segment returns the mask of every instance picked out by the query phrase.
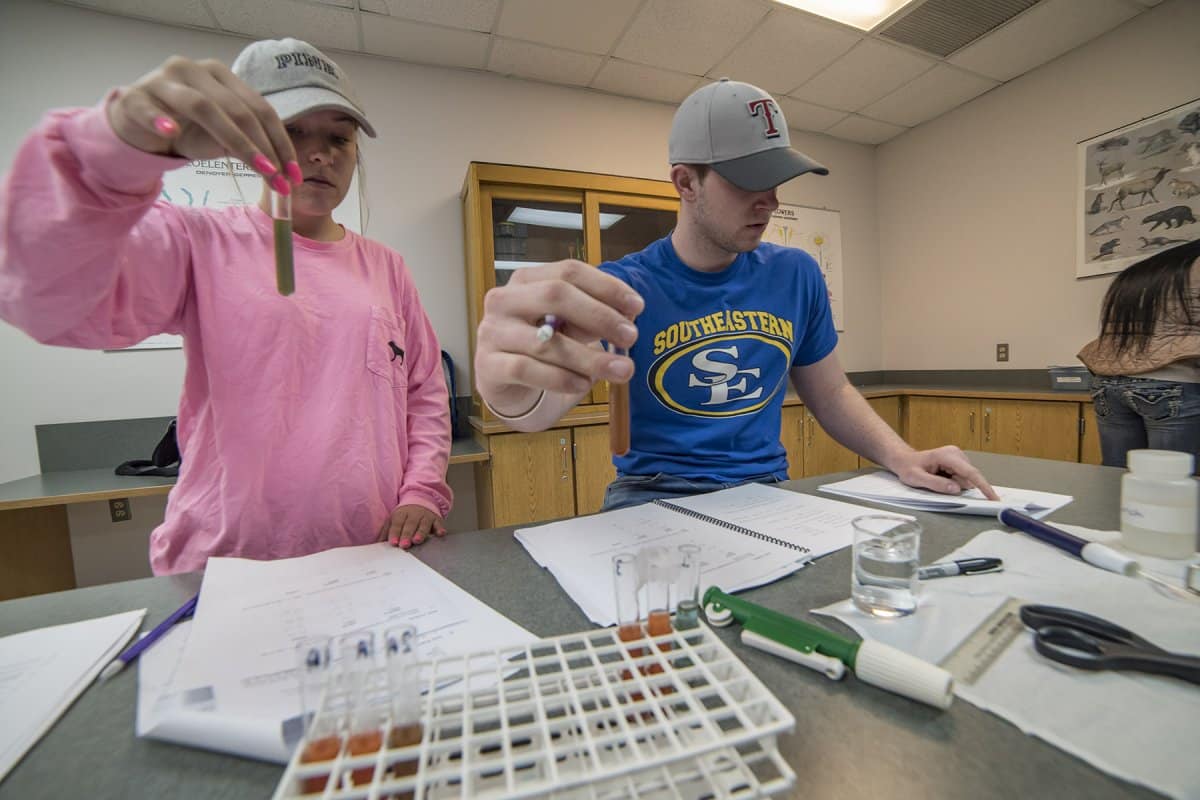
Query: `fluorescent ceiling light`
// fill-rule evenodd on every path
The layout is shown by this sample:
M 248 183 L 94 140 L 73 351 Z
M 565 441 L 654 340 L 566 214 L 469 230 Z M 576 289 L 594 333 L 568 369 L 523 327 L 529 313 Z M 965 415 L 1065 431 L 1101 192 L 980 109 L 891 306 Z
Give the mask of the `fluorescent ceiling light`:
M 517 206 L 507 218 L 507 222 L 520 223 L 538 226 L 576 230 L 583 230 L 582 214 L 578 212 L 572 212 L 521 207 Z M 624 214 L 600 213 L 600 228 L 605 230 L 624 218 Z
M 914 0 L 776 0 L 776 2 L 792 6 L 805 11 L 855 27 L 864 31 L 870 31 L 881 22 Z

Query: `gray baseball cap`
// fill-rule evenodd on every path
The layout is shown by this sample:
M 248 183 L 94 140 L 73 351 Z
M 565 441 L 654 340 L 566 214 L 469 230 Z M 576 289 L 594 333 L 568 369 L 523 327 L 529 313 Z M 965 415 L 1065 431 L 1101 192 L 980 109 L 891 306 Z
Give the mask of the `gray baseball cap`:
M 669 140 L 669 164 L 708 164 L 728 181 L 746 191 L 766 191 L 806 172 L 827 175 L 828 169 L 806 155 L 791 148 L 789 134 L 784 114 L 770 94 L 753 85 L 722 78 L 697 90 L 685 99 L 675 114 Z
M 313 111 L 338 109 L 353 117 L 361 129 L 372 138 L 376 134 L 346 76 L 338 65 L 313 46 L 301 40 L 286 38 L 278 40 L 263 40 L 255 42 L 243 49 L 232 65 L 232 71 L 249 86 L 264 96 L 284 122 Z

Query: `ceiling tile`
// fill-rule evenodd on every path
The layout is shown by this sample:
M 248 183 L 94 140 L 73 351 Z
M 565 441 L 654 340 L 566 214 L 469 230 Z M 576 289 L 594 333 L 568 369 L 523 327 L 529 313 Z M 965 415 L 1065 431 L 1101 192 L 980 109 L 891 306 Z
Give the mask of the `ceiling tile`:
M 1001 81 L 1006 81 L 1051 60 L 1117 26 L 1126 20 L 1140 13 L 1136 7 L 1121 0 L 1046 0 L 1011 21 L 950 57 L 948 62 Z
M 500 0 L 360 0 L 360 7 L 365 11 L 387 15 L 397 18 L 477 31 L 490 32 Z M 369 24 L 364 18 L 364 28 Z
M 609 58 L 591 84 L 593 88 L 618 94 L 674 104 L 678 104 L 693 91 L 708 81 L 692 76 Z
M 861 42 L 810 81 L 788 93 L 793 97 L 833 108 L 856 111 L 886 95 L 932 67 L 936 62 L 899 47 L 878 41 L 866 39 Z
M 579 53 L 495 37 L 488 65 L 489 70 L 503 74 L 556 83 L 583 86 L 589 83 L 604 59 L 600 56 Z
M 866 144 L 880 144 L 904 132 L 906 128 L 888 123 L 870 119 L 857 115 L 850 115 L 844 120 L 834 125 L 824 132 L 830 135 L 847 140 Z
M 495 31 L 498 35 L 597 54 L 608 54 L 642 0 L 606 0 L 600 4 L 592 0 L 505 0 Z
M 777 96 L 776 98 L 784 114 L 788 127 L 801 130 L 821 132 L 849 116 L 847 112 L 830 109 L 797 100 L 784 96 Z
M 483 69 L 487 56 L 488 36 L 481 33 L 430 26 L 387 17 L 364 18 L 363 35 L 365 49 L 369 53 L 397 58 L 408 62 L 477 69 Z
M 807 81 L 863 38 L 854 32 L 818 21 L 812 17 L 785 9 L 778 9 L 769 14 L 736 50 L 708 73 L 711 78 L 728 77 L 756 85 L 774 94 L 785 93 Z
M 295 37 L 320 47 L 350 50 L 359 50 L 358 26 L 354 12 L 329 6 L 295 2 L 288 0 L 261 0 L 252 4 L 241 0 L 206 0 L 222 29 L 261 38 Z
M 911 127 L 939 116 L 997 86 L 999 82 L 977 76 L 949 66 L 940 64 L 888 95 L 863 109 L 863 113 L 872 118 Z
M 629 61 L 702 76 L 731 50 L 767 14 L 767 7 L 757 0 L 648 0 L 613 52 L 614 56 Z
M 212 27 L 214 20 L 205 8 L 202 0 L 180 0 L 170 3 L 164 3 L 159 0 L 73 0 L 73 4 L 94 8 L 117 14 L 133 16 L 171 24 L 189 25 L 203 27 Z

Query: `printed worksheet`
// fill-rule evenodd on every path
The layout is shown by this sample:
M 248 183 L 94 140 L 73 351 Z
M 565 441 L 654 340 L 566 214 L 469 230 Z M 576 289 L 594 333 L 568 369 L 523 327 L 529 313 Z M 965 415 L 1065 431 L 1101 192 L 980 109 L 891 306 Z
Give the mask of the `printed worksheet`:
M 286 761 L 294 739 L 299 735 L 300 700 L 298 690 L 296 644 L 312 636 L 332 636 L 365 630 L 382 631 L 396 624 L 413 624 L 418 630 L 417 653 L 421 660 L 524 644 L 537 638 L 449 581 L 408 553 L 381 543 L 332 550 L 304 557 L 267 562 L 230 558 L 209 558 L 194 621 L 173 634 L 174 660 L 164 640 L 154 648 L 163 657 L 143 660 L 145 692 L 139 691 L 139 733 L 274 761 Z

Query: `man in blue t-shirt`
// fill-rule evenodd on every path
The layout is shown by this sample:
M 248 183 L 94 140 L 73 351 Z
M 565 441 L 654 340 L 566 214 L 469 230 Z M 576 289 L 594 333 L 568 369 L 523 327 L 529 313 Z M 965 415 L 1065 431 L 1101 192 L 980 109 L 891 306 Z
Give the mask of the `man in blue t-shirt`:
M 973 487 L 998 500 L 989 484 L 956 446 L 917 452 L 900 438 L 848 382 L 835 352 L 837 339 L 824 280 L 816 262 L 803 251 L 760 242 L 778 202 L 775 187 L 803 173 L 829 174 L 826 168 L 791 147 L 784 115 L 770 95 L 752 85 L 723 79 L 697 90 L 682 103 L 674 118 L 669 143 L 671 179 L 682 201 L 675 231 L 645 249 L 595 269 L 574 260 L 518 270 L 506 286 L 489 291 L 477 337 L 475 377 L 481 395 L 493 411 L 517 431 L 549 429 L 601 379 L 629 384 L 631 432 L 629 452 L 614 459 L 619 474 L 606 493 L 604 509 L 746 483 L 787 479 L 787 459 L 780 437 L 782 405 L 788 378 L 820 424 L 840 443 L 890 470 L 909 485 L 950 493 Z M 627 356 L 598 347 L 600 339 L 629 350 Z M 566 320 L 566 325 L 547 327 L 547 320 Z

